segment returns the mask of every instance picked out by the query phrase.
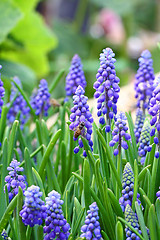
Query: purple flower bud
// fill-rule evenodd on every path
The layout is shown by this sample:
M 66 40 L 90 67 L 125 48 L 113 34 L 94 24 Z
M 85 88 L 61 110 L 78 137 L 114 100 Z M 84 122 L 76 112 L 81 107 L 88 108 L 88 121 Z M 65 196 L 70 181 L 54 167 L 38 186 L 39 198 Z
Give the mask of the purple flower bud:
M 139 141 L 139 140 L 141 133 L 144 122 L 144 116 L 142 111 L 139 107 L 136 112 L 136 118 L 134 131 L 136 139 L 136 143 L 140 142 Z
M 125 166 L 124 170 L 123 171 L 122 187 L 123 187 L 122 193 L 122 197 L 119 200 L 119 202 L 121 206 L 123 213 L 125 210 L 125 208 L 127 204 L 132 205 L 133 194 L 134 184 L 134 174 L 131 167 L 129 163 L 128 162 Z M 140 200 L 138 198 L 139 198 L 139 194 L 137 194 L 137 199 L 139 205 L 141 204 Z
M 135 229 L 139 232 L 140 235 L 141 233 L 141 232 L 137 217 L 135 213 L 133 211 L 130 205 L 128 204 L 127 203 L 125 210 L 125 220 Z M 131 229 L 126 225 L 125 228 L 126 235 L 126 239 L 130 240 L 133 239 L 138 239 L 136 240 L 141 239 L 134 233 L 133 233 Z
M 147 120 L 144 124 L 144 125 L 141 132 L 139 143 L 138 153 L 141 158 L 141 164 L 143 165 L 145 161 L 146 156 L 148 149 L 150 150 L 149 146 L 150 144 L 150 129 L 151 129 L 150 125 L 148 121 Z

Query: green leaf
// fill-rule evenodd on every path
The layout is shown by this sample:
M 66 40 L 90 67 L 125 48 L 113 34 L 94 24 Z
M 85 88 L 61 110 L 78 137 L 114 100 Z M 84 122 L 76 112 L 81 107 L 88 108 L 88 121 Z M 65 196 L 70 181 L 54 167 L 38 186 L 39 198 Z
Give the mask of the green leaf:
M 23 44 L 23 48 L 22 48 L 17 51 L 9 51 L 7 57 L 5 52 L 2 52 L 2 57 L 6 59 L 18 62 L 20 62 L 27 65 L 34 70 L 37 74 L 39 76 L 46 74 L 49 70 L 48 60 L 47 57 L 47 53 L 52 49 L 56 47 L 57 43 L 57 39 L 51 31 L 44 23 L 44 21 L 41 15 L 36 12 L 30 11 L 32 12 L 27 13 L 23 19 L 18 23 L 11 33 L 14 39 L 20 43 Z
M 59 129 L 51 139 L 47 147 L 43 157 L 42 160 L 39 170 L 39 175 L 42 176 L 43 172 L 48 160 L 52 150 L 53 150 L 54 147 L 61 134 L 61 129 Z
M 5 196 L 4 192 L 5 178 L 6 177 L 8 173 L 7 168 L 7 164 L 8 164 L 6 160 L 7 159 L 8 147 L 8 141 L 6 137 L 5 140 L 4 140 L 2 148 L 3 148 L 2 163 L 3 164 L 2 167 L 2 172 L 0 178 L 1 176 L 0 181 L 0 201 L 1 205 L 0 210 L 0 218 L 1 218 L 4 212 L 6 207 Z
M 29 92 L 33 92 L 32 91 L 36 84 L 36 77 L 34 72 L 28 67 L 19 63 L 15 63 L 11 61 L 4 60 L 0 60 L 0 64 L 1 64 L 3 68 L 1 70 L 2 76 L 6 78 L 13 78 L 15 76 L 19 77 L 19 78 L 21 81 L 25 91 Z
M 148 216 L 148 222 L 150 234 L 151 239 L 157 240 L 160 239 L 159 237 L 160 237 L 158 233 L 157 218 L 156 219 L 155 208 L 153 204 L 152 204 L 149 209 Z
M 5 228 L 8 223 L 10 217 L 12 213 L 16 206 L 17 202 L 18 195 L 16 195 L 9 204 L 7 208 L 4 213 L 4 214 L 1 219 L 0 222 L 0 234 L 4 228 L 5 230 Z
M 84 162 L 83 177 L 83 181 L 84 185 L 83 189 L 84 191 L 85 205 L 85 209 L 86 211 L 89 210 L 89 205 L 91 204 L 91 200 L 90 185 L 90 177 L 91 179 L 90 168 L 89 163 L 87 159 L 85 159 Z
M 32 163 L 29 152 L 28 148 L 25 148 L 24 153 L 25 167 L 25 169 L 27 173 L 27 181 L 29 185 L 30 186 L 35 183 L 34 182 L 32 171 Z
M 124 239 L 123 228 L 123 227 L 120 221 L 117 221 L 116 228 L 116 240 L 123 240 Z
M 52 93 L 52 92 L 55 88 L 63 76 L 65 72 L 65 71 L 66 70 L 62 69 L 55 78 L 52 82 L 51 86 L 49 88 L 49 92 Z
M 18 225 L 17 223 L 18 227 L 19 238 L 20 236 L 19 240 L 25 240 L 26 238 L 25 230 L 26 230 L 24 223 L 23 224 L 22 219 L 19 215 L 19 213 L 22 209 L 23 203 L 23 192 L 20 186 L 19 189 L 17 203 L 17 213 L 18 217 L 17 215 L 18 221 Z
M 123 213 L 120 205 L 119 202 L 113 193 L 111 189 L 108 188 L 108 192 L 111 202 L 113 208 L 115 213 L 116 213 L 116 215 L 121 217 L 124 218 L 124 214 Z
M 134 212 L 135 208 L 135 202 L 137 198 L 138 186 L 138 169 L 137 162 L 135 159 L 134 164 L 134 190 L 132 204 L 132 209 Z
M 144 167 L 140 173 L 139 172 L 138 178 L 138 182 L 142 181 L 143 179 L 144 181 L 145 175 L 146 173 L 148 168 L 152 166 L 151 165 L 147 165 L 145 168 Z
M 37 185 L 37 187 L 38 185 L 43 193 L 42 198 L 44 200 L 45 200 L 45 196 L 46 197 L 44 188 L 42 180 L 37 171 L 32 167 L 32 172 L 35 179 L 35 181 Z
M 13 153 L 14 146 L 16 139 L 16 135 L 18 127 L 19 121 L 15 120 L 12 126 L 12 128 L 9 140 L 8 155 L 8 166 L 10 162 L 11 162 Z
M 139 202 L 135 202 L 136 214 L 137 212 L 138 219 L 141 229 L 143 236 L 145 239 L 145 240 L 149 240 L 145 224 L 142 211 L 138 203 Z
M 107 153 L 106 157 L 107 157 L 111 167 L 114 175 L 117 181 L 118 185 L 120 189 L 121 191 L 122 189 L 122 184 L 119 176 L 118 175 L 117 171 L 114 164 L 110 154 L 110 150 L 107 144 L 106 143 L 105 139 L 104 138 L 101 133 L 97 130 L 97 133 L 100 140 L 103 146 L 106 151 L 106 155 Z
M 15 4 L 20 8 L 23 13 L 27 13 L 34 9 L 35 8 L 37 4 L 40 0 L 29 0 L 25 1 L 21 0 L 14 0 Z
M 21 19 L 23 15 L 20 10 L 12 0 L 1 0 L 0 3 L 0 43 L 2 43 L 5 39 L 6 37 L 9 33 L 16 25 L 20 19 Z

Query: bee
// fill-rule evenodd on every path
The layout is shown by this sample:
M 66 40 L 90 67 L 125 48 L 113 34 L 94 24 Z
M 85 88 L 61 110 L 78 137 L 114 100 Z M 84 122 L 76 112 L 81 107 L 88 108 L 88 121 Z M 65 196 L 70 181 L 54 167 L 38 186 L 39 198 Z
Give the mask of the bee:
M 77 138 L 80 136 L 85 125 L 85 123 L 84 122 L 80 122 L 80 123 L 77 127 L 74 133 L 74 137 Z
M 50 98 L 50 105 L 54 107 L 60 107 L 60 105 L 58 101 L 56 99 L 52 98 L 51 100 Z

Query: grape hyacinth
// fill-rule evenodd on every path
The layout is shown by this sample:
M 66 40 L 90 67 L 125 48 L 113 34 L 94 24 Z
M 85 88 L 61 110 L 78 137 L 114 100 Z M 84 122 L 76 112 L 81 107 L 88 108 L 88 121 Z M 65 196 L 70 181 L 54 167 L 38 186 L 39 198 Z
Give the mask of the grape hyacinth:
M 42 202 L 41 195 L 42 197 L 42 192 L 40 192 L 40 188 L 37 186 L 31 185 L 33 186 L 28 187 L 26 191 L 24 192 L 25 200 L 23 207 L 19 214 L 22 218 L 22 222 L 26 225 L 28 225 L 31 227 L 32 227 L 37 224 L 38 225 L 42 225 L 44 219 L 47 217 L 45 204 L 43 200 Z
M 116 62 L 116 59 L 114 58 L 115 54 L 113 53 L 112 49 L 108 48 L 104 49 L 103 48 L 103 53 L 100 54 L 100 67 L 96 76 L 97 80 L 94 84 L 94 88 L 96 91 L 94 95 L 94 96 L 97 100 L 97 108 L 98 110 L 97 115 L 99 118 L 99 123 L 103 125 L 104 123 L 105 125 L 105 116 L 106 118 L 106 129 L 105 127 L 106 132 L 110 132 L 111 121 L 115 116 L 117 113 L 117 104 L 116 106 L 119 97 L 119 93 L 120 89 L 119 85 L 118 85 L 120 81 L 116 74 L 114 63 Z
M 87 211 L 87 215 L 85 221 L 85 225 L 84 225 L 81 227 L 81 231 L 82 233 L 80 237 L 82 237 L 88 240 L 95 240 L 102 239 L 101 231 L 99 221 L 98 210 L 99 210 L 97 206 L 96 201 L 89 206 L 90 210 Z
M 144 164 L 147 152 L 150 152 L 152 148 L 150 145 L 150 132 L 151 128 L 149 123 L 147 120 L 144 124 L 140 137 L 139 144 L 138 153 L 141 158 L 141 162 L 142 166 Z
M 63 215 L 62 208 L 63 200 L 60 199 L 60 194 L 54 190 L 50 192 L 46 198 L 46 205 L 47 211 L 46 209 L 47 216 L 45 220 L 44 233 L 46 234 L 44 238 L 44 240 L 53 240 L 51 239 L 67 240 L 70 234 L 69 232 L 70 228 L 70 226 L 67 222 Z
M 118 145 L 116 149 L 114 150 L 114 154 L 115 156 L 119 154 L 120 154 L 121 150 L 121 146 L 124 150 L 128 149 L 128 145 L 126 141 L 130 140 L 131 138 L 129 133 L 127 133 L 128 128 L 126 124 L 127 124 L 126 122 L 127 118 L 123 112 L 120 112 L 120 113 L 116 115 L 116 119 L 115 126 L 114 130 L 112 131 L 113 139 L 109 142 L 109 146 L 112 147 L 114 147 L 115 144 L 118 143 Z
M 71 65 L 70 70 L 66 78 L 66 86 L 65 88 L 66 92 L 66 96 L 73 96 L 75 93 L 78 86 L 81 86 L 85 91 L 86 83 L 86 82 L 83 70 L 83 66 L 82 66 L 80 57 L 79 57 L 76 53 L 72 59 L 72 61 Z
M 89 110 L 89 107 L 87 103 L 88 98 L 85 96 L 84 95 L 84 89 L 80 86 L 77 87 L 74 97 L 73 95 L 73 102 L 74 106 L 71 110 L 72 114 L 70 115 L 70 119 L 71 123 L 69 127 L 70 129 L 74 131 L 74 140 L 75 142 L 78 138 L 77 133 L 78 129 L 79 131 L 80 129 L 79 134 L 80 135 L 87 139 L 91 149 L 91 151 L 93 150 L 92 145 L 93 147 L 93 141 L 91 140 L 92 128 L 93 119 L 92 115 Z M 75 154 L 79 152 L 79 147 L 83 149 L 83 143 L 81 138 L 79 138 L 78 142 L 79 146 L 74 148 L 74 152 Z M 83 152 L 83 156 L 87 157 L 85 150 Z
M 130 163 L 127 163 L 125 166 L 124 171 L 123 169 L 123 174 L 122 185 L 123 189 L 122 192 L 122 196 L 119 200 L 119 202 L 123 212 L 124 212 L 127 205 L 128 203 L 131 207 L 132 205 L 133 196 L 134 188 L 134 174 L 130 165 Z M 141 205 L 141 203 L 139 199 L 140 195 L 141 194 L 137 193 L 137 200 L 138 204 Z
M 3 103 L 3 98 L 2 100 L 3 96 L 4 98 L 5 90 L 3 86 L 3 83 L 1 79 L 1 72 L 0 74 L 0 117 L 1 119 L 1 115 Z M 1 64 L 0 66 L 0 70 L 2 68 Z
M 143 112 L 139 107 L 136 112 L 136 118 L 134 131 L 136 139 L 136 143 L 138 143 L 140 138 L 141 133 L 144 122 L 145 116 L 144 118 Z
M 160 84 L 154 89 L 150 103 L 149 113 L 152 117 L 150 123 L 152 127 L 150 134 L 152 136 L 154 136 L 155 135 L 154 139 L 154 143 L 158 146 L 158 151 L 155 152 L 155 157 L 158 158 L 159 158 L 159 150 L 160 144 L 159 146 L 160 140 Z M 157 131 L 157 135 L 154 134 L 156 134 L 156 129 Z
M 11 240 L 10 236 L 9 238 L 7 233 L 4 228 L 1 234 L 2 238 L 2 239 L 7 240 Z
M 135 86 L 135 93 L 136 91 L 135 97 L 137 100 L 137 107 L 142 107 L 143 111 L 144 114 L 146 109 L 149 107 L 149 101 L 152 95 L 152 92 L 154 88 L 153 86 L 155 77 L 154 75 L 153 66 L 153 61 L 151 58 L 151 54 L 148 50 L 144 50 L 142 53 L 140 58 L 138 59 L 139 63 L 139 68 L 135 77 L 136 77 Z
M 16 117 L 18 113 L 20 114 L 20 118 L 21 128 L 26 123 L 29 118 L 30 114 L 30 109 L 27 105 L 27 103 L 21 94 L 16 87 L 14 83 L 11 83 L 12 85 L 10 98 L 10 102 L 14 101 L 13 102 L 13 103 L 9 109 L 7 116 L 7 118 L 10 124 L 12 124 L 16 118 Z M 20 79 L 18 77 L 14 77 L 13 79 L 20 88 L 22 88 L 22 85 Z M 8 107 L 10 106 L 10 103 L 7 103 Z
M 48 116 L 48 110 L 50 107 L 50 94 L 48 88 L 48 84 L 46 80 L 44 79 L 43 78 L 40 82 L 38 92 L 37 90 L 37 94 L 35 94 L 35 91 L 33 94 L 31 98 L 31 104 L 32 108 L 36 110 L 35 113 L 37 115 L 41 115 Z
M 129 204 L 127 204 L 125 210 L 125 220 L 136 230 L 137 230 L 140 235 L 143 233 L 141 232 L 137 217 L 136 215 L 131 208 Z M 126 240 L 132 240 L 132 239 L 136 240 L 140 240 L 140 236 L 139 238 L 126 224 L 125 228 L 126 236 Z
M 26 184 L 25 177 L 19 174 L 18 172 L 20 172 L 24 171 L 23 167 L 19 167 L 20 163 L 15 159 L 14 158 L 7 169 L 9 171 L 9 175 L 5 177 L 5 180 L 8 191 L 9 201 L 11 201 L 14 196 L 18 194 L 19 187 L 21 187 L 24 193 L 26 186 Z M 4 190 L 5 192 L 5 189 Z

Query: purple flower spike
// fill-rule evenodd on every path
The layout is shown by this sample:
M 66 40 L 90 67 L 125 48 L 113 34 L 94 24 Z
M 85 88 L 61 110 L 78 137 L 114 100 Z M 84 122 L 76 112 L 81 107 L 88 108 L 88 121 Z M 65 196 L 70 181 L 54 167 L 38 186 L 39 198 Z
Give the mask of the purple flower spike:
M 12 124 L 16 118 L 17 114 L 20 113 L 20 118 L 21 128 L 26 123 L 29 118 L 30 114 L 30 109 L 27 105 L 26 101 L 25 100 L 18 90 L 14 84 L 13 82 L 12 85 L 10 98 L 10 102 L 14 100 L 13 104 L 12 105 L 9 109 L 7 116 L 7 118 L 10 124 Z M 13 79 L 22 89 L 22 85 L 21 82 L 18 77 L 14 77 Z M 8 105 L 9 107 L 9 102 Z M 17 98 L 16 96 L 17 94 Z
M 40 192 L 40 188 L 37 186 L 31 185 L 33 186 L 28 187 L 26 191 L 24 192 L 25 198 L 25 202 L 22 209 L 19 214 L 22 218 L 22 220 L 25 225 L 30 225 L 28 226 L 32 227 L 37 224 L 40 225 L 42 225 L 44 219 L 47 217 L 45 204 L 44 201 L 41 200 L 42 192 Z
M 132 205 L 133 196 L 134 188 L 134 174 L 131 167 L 129 163 L 128 162 L 125 166 L 124 170 L 123 171 L 123 176 L 122 185 L 123 189 L 122 192 L 122 196 L 119 200 L 119 202 L 123 212 L 124 212 L 127 205 L 128 203 L 131 207 Z M 140 206 L 141 204 L 141 203 L 139 199 L 138 199 L 140 196 L 138 192 L 137 195 L 137 201 Z
M 127 132 L 128 128 L 126 124 L 127 124 L 126 122 L 127 118 L 123 112 L 120 112 L 120 113 L 116 115 L 117 121 L 116 119 L 115 126 L 115 127 L 113 131 L 112 132 L 113 137 L 109 144 L 110 147 L 114 147 L 115 144 L 118 143 L 118 147 L 114 150 L 114 154 L 115 156 L 119 154 L 121 150 L 121 146 L 124 150 L 128 149 L 128 146 L 127 141 L 131 139 L 130 135 Z
M 154 141 L 154 142 L 157 146 L 159 151 L 160 143 L 160 137 L 159 139 L 160 131 L 160 84 L 157 84 L 157 86 L 154 90 L 152 94 L 152 98 L 150 100 L 149 114 L 152 116 L 150 123 L 152 127 L 150 134 L 152 136 L 154 136 L 155 134 Z M 158 158 L 159 158 L 159 152 L 158 150 L 155 154 L 155 157 Z M 159 81 L 160 81 L 160 76 L 159 79 L 158 77 Z
M 154 85 L 154 80 L 155 78 L 153 68 L 153 61 L 151 58 L 151 54 L 148 50 L 144 50 L 142 53 L 140 58 L 138 59 L 139 63 L 139 68 L 136 75 L 135 88 L 135 93 L 136 91 L 135 98 L 137 98 L 137 107 L 142 107 L 144 114 L 146 109 L 149 107 L 149 101 L 152 95 L 152 92 L 154 88 L 153 83 Z
M 99 221 L 98 210 L 99 210 L 97 206 L 96 201 L 89 206 L 90 210 L 87 211 L 87 215 L 85 221 L 85 226 L 84 224 L 81 228 L 81 231 L 82 233 L 80 237 L 84 238 L 88 240 L 92 240 L 93 239 L 95 240 L 102 239 L 101 231 Z
M 141 232 L 137 217 L 136 215 L 131 208 L 129 204 L 127 204 L 125 211 L 125 219 L 134 229 L 138 231 L 140 235 L 143 233 Z M 126 224 L 125 229 L 126 235 L 126 239 L 129 240 L 135 239 L 136 240 L 140 240 L 140 239 Z
M 24 171 L 23 167 L 19 167 L 20 163 L 15 159 L 14 158 L 7 169 L 9 171 L 9 175 L 5 177 L 5 182 L 7 183 L 6 185 L 8 190 L 9 200 L 10 202 L 14 196 L 18 194 L 19 187 L 21 187 L 24 193 L 27 183 L 26 185 L 25 177 L 23 175 L 19 175 L 18 171 L 19 172 L 20 172 Z M 5 187 L 4 190 L 5 192 Z
M 46 209 L 47 214 L 47 218 L 45 220 L 45 225 L 43 229 L 45 234 L 44 240 L 53 240 L 51 239 L 67 240 L 70 234 L 69 232 L 70 228 L 70 226 L 67 222 L 63 215 L 62 208 L 63 201 L 60 198 L 60 194 L 57 192 L 53 190 L 48 195 L 48 197 L 46 197 L 46 205 L 47 211 Z
M 80 58 L 76 53 L 72 59 L 72 61 L 71 65 L 70 70 L 66 78 L 66 86 L 65 88 L 66 92 L 66 96 L 73 96 L 75 94 L 76 90 L 79 85 L 80 85 L 84 90 L 86 86 L 86 82 L 84 74 L 82 67 L 81 60 Z
M 144 122 L 145 116 L 144 118 L 143 112 L 139 107 L 136 112 L 136 118 L 134 131 L 136 139 L 136 143 L 138 143 L 140 138 L 141 133 Z
M 151 128 L 149 123 L 147 120 L 144 124 L 144 126 L 143 126 L 140 138 L 139 143 L 138 153 L 141 158 L 141 162 L 142 166 L 144 164 L 147 152 L 150 152 L 152 148 L 150 145 L 150 132 Z
M 1 115 L 3 103 L 3 98 L 5 93 L 5 89 L 4 89 L 2 80 L 1 79 L 1 72 L 0 74 L 0 117 L 1 119 Z M 0 70 L 2 68 L 1 64 L 0 66 Z
M 116 106 L 119 97 L 119 93 L 120 89 L 119 84 L 118 86 L 120 80 L 119 79 L 116 75 L 116 73 L 114 64 L 116 61 L 114 57 L 115 55 L 112 50 L 113 49 L 107 48 L 102 50 L 104 51 L 100 55 L 100 67 L 96 76 L 97 80 L 94 84 L 94 88 L 96 91 L 94 95 L 94 96 L 97 100 L 97 107 L 98 111 L 97 114 L 99 118 L 99 123 L 101 124 L 105 124 L 105 116 L 106 118 L 106 132 L 110 132 L 111 122 L 111 121 L 115 116 L 117 113 L 117 104 Z
M 35 94 L 35 91 L 33 94 L 31 98 L 31 104 L 32 108 L 36 110 L 35 114 L 37 115 L 41 115 L 48 116 L 48 110 L 50 107 L 50 94 L 48 88 L 48 84 L 46 80 L 44 79 L 43 78 L 40 82 L 38 92 L 37 90 L 37 94 Z
M 88 104 L 87 103 L 88 98 L 85 96 L 84 95 L 84 89 L 80 86 L 77 87 L 74 97 L 73 95 L 73 102 L 74 106 L 71 110 L 72 114 L 70 115 L 70 119 L 71 123 L 69 127 L 70 129 L 74 131 L 74 141 L 76 141 L 80 135 L 87 139 L 91 149 L 91 151 L 93 150 L 92 145 L 93 147 L 93 143 L 91 139 L 92 129 L 93 118 L 91 113 L 90 113 Z M 79 152 L 79 148 L 83 148 L 83 143 L 81 138 L 80 137 L 78 141 L 79 147 L 76 147 L 75 146 L 74 152 L 75 154 Z M 87 156 L 85 151 L 84 149 L 83 156 L 87 157 L 85 156 Z

